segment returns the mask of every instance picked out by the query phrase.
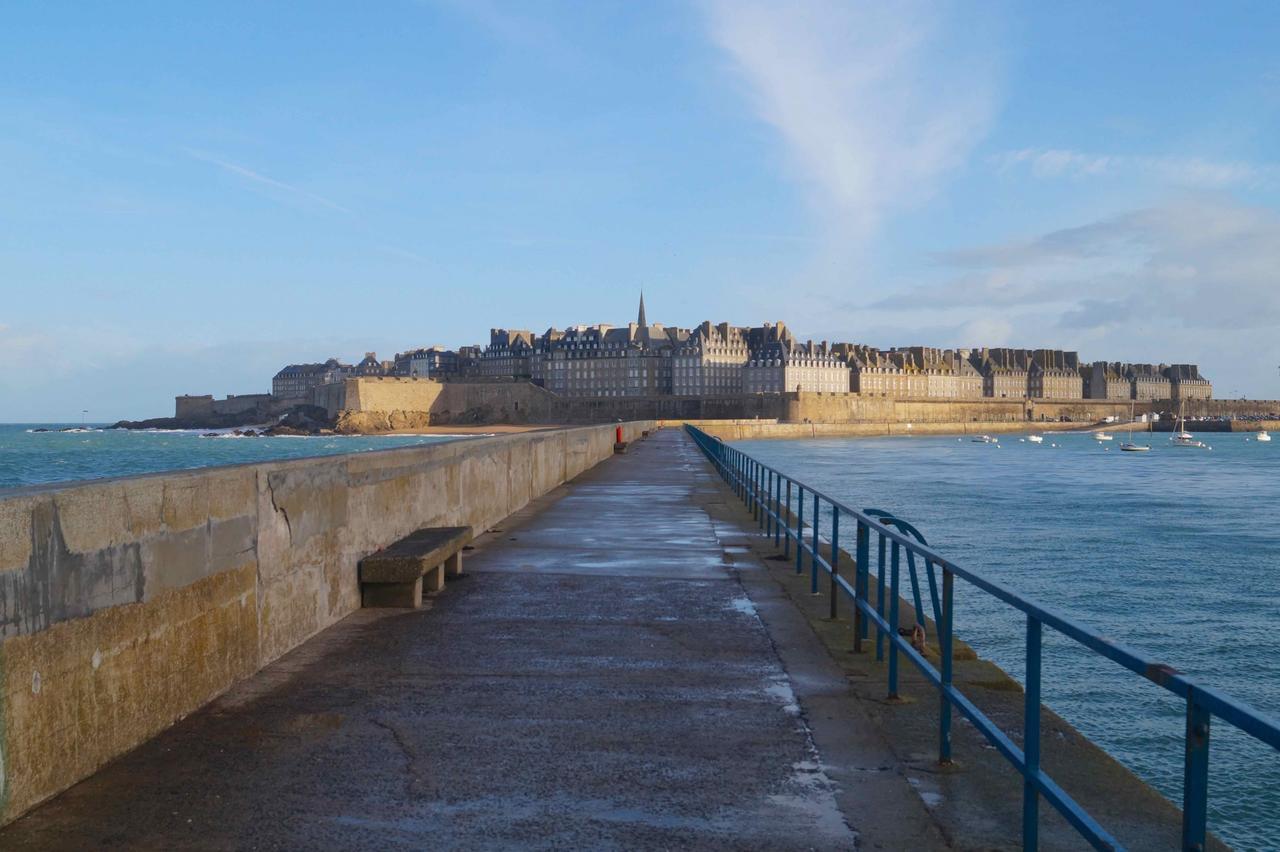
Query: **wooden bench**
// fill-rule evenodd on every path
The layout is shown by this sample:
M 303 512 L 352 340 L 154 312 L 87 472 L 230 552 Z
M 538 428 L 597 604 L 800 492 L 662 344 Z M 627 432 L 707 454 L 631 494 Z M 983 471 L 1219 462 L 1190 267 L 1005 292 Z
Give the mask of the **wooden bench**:
M 419 608 L 424 590 L 435 592 L 443 589 L 446 575 L 456 577 L 462 574 L 462 549 L 472 540 L 472 527 L 422 528 L 359 561 L 359 578 L 363 607 Z

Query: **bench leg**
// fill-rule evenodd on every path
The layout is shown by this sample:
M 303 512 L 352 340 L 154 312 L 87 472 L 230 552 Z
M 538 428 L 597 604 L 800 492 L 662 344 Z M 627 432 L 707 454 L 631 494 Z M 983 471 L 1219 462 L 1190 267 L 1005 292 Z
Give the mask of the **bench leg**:
M 445 572 L 448 577 L 458 577 L 463 573 L 462 564 L 462 552 L 458 551 L 447 559 L 445 563 Z
M 368 608 L 420 608 L 422 600 L 423 582 L 421 577 L 412 582 L 396 583 L 366 583 L 361 585 L 362 606 Z
M 424 585 L 424 591 L 429 592 L 438 592 L 443 590 L 445 582 L 444 577 L 444 570 L 442 565 L 438 565 L 433 568 L 427 570 L 422 581 Z

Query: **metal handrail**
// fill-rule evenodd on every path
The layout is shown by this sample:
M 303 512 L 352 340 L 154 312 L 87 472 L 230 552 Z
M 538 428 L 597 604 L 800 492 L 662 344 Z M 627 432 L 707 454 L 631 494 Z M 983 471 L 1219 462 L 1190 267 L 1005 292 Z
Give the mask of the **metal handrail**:
M 1210 726 L 1214 716 L 1280 751 L 1280 721 L 1211 687 L 1203 686 L 1169 666 L 949 560 L 928 545 L 914 527 L 878 509 L 856 510 L 686 423 L 687 433 L 747 506 L 762 529 L 789 555 L 794 540 L 796 572 L 801 574 L 806 554 L 810 564 L 812 593 L 817 594 L 819 568 L 829 575 L 831 617 L 836 617 L 839 591 L 854 603 L 854 650 L 859 653 L 872 625 L 876 628 L 876 660 L 883 660 L 886 641 L 888 645 L 888 694 L 897 699 L 899 654 L 905 655 L 939 691 L 939 763 L 950 764 L 952 706 L 965 716 L 1023 777 L 1023 848 L 1030 850 L 1038 847 L 1039 800 L 1042 796 L 1096 849 L 1120 849 L 1122 845 L 1040 768 L 1041 647 L 1043 627 L 1048 627 L 1187 700 L 1184 754 L 1182 849 L 1203 851 L 1206 841 Z M 989 717 L 952 685 L 954 586 L 956 576 L 1026 615 L 1024 719 L 1024 748 L 1019 748 Z M 933 590 L 933 565 L 942 571 L 941 602 L 934 598 L 941 665 L 935 667 L 899 633 L 899 574 L 904 550 L 910 566 L 918 621 L 924 622 L 914 572 L 914 556 L 921 557 Z M 853 585 L 840 572 L 839 531 L 842 515 L 856 523 Z M 869 600 L 871 532 L 878 536 L 877 602 Z M 823 555 L 820 530 L 822 503 L 830 506 L 829 558 Z M 805 541 L 805 498 L 811 503 L 811 533 Z M 888 602 L 885 597 L 886 547 L 889 577 Z

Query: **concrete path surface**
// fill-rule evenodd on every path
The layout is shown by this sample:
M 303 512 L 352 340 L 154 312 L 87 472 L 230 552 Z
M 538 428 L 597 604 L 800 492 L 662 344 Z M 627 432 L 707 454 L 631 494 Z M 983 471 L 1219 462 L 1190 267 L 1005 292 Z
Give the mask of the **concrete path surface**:
M 928 849 L 944 845 L 923 805 L 861 714 L 843 673 L 744 542 L 754 531 L 683 433 L 668 428 L 541 499 L 478 540 L 461 577 L 421 611 L 361 610 L 168 731 L 0 832 L 0 849 L 166 849 L 681 848 L 834 849 L 864 847 Z

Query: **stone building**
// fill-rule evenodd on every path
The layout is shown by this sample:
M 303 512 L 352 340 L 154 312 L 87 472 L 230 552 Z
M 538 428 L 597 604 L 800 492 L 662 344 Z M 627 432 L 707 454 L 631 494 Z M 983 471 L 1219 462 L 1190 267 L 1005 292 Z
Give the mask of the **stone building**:
M 366 352 L 364 357 L 355 367 L 355 375 L 361 377 L 378 377 L 390 374 L 394 369 L 393 362 L 382 362 L 378 360 L 375 352 Z
M 356 375 L 356 368 L 342 364 L 334 357 L 323 363 L 299 364 L 288 365 L 280 370 L 272 379 L 272 396 L 281 399 L 308 399 L 313 388 L 341 380 Z
M 695 396 L 717 394 L 741 394 L 744 390 L 744 368 L 750 357 L 748 330 L 725 323 L 714 325 L 704 320 L 674 352 L 672 364 L 672 394 L 679 396 Z
M 971 363 L 983 377 L 985 398 L 998 398 L 1021 399 L 1028 395 L 1029 385 L 1030 353 L 1025 350 L 1006 348 L 982 348 L 972 352 L 970 356 Z
M 967 354 L 960 351 L 921 346 L 890 349 L 889 355 L 890 359 L 903 365 L 907 395 L 933 399 L 980 399 L 983 395 L 983 378 L 967 359 Z
M 927 393 L 927 379 L 908 370 L 904 364 L 904 360 L 891 358 L 888 353 L 873 347 L 857 344 L 837 344 L 835 351 L 850 368 L 850 390 L 861 395 L 905 398 L 914 394 Z
M 1212 383 L 1199 373 L 1197 364 L 1174 364 L 1165 369 L 1165 374 L 1170 382 L 1170 399 L 1177 401 L 1189 399 L 1212 399 Z
M 1124 375 L 1124 366 L 1117 362 L 1094 361 L 1091 365 L 1081 366 L 1082 388 L 1085 399 L 1112 400 L 1128 400 L 1132 397 L 1130 380 Z
M 1080 368 L 1078 353 L 1059 350 L 1039 349 L 1030 353 L 1028 372 L 1028 387 L 1027 394 L 1030 398 L 1073 400 L 1083 399 L 1083 380 L 1079 369 Z
M 533 362 L 536 366 L 536 380 L 549 390 L 565 396 L 598 397 L 668 395 L 672 393 L 674 353 L 689 339 L 690 333 L 687 329 L 668 328 L 660 324 L 645 325 L 645 310 L 642 296 L 636 322 L 620 328 L 608 325 L 574 326 L 561 331 L 550 329 L 537 342 Z
M 850 371 L 845 361 L 824 342 L 799 344 L 788 334 L 763 343 L 753 352 L 743 371 L 745 393 L 808 392 L 848 393 L 850 385 Z
M 1168 400 L 1172 398 L 1171 382 L 1165 372 L 1167 368 L 1165 365 L 1139 364 L 1126 364 L 1123 372 L 1130 383 L 1130 398 L 1137 401 Z
M 461 371 L 459 353 L 440 346 L 416 349 L 396 356 L 396 375 L 401 375 L 420 378 L 446 378 L 458 376 Z M 405 365 L 402 372 L 401 363 Z
M 490 332 L 490 341 L 488 346 L 484 348 L 474 366 L 474 375 L 485 377 L 499 377 L 532 378 L 532 357 L 534 349 L 534 335 L 530 331 L 492 328 Z

